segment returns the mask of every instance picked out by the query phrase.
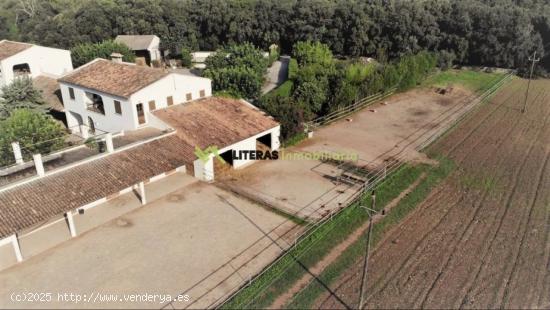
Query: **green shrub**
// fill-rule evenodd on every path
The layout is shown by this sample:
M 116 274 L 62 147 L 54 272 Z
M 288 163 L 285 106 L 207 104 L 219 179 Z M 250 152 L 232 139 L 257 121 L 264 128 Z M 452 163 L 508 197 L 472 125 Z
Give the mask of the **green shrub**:
M 19 109 L 13 111 L 8 118 L 0 122 L 0 165 L 4 165 L 12 163 L 13 159 L 13 155 L 11 152 L 11 143 L 18 141 L 21 148 L 24 158 L 29 159 L 34 154 L 48 154 L 65 146 L 65 138 L 67 134 L 64 127 L 50 116 L 39 112 L 27 109 Z
M 203 71 L 203 76 L 211 79 L 212 81 L 214 91 L 225 91 L 244 98 L 257 98 L 260 94 L 262 83 L 262 77 L 260 76 L 250 68 L 246 67 L 228 67 L 224 68 L 212 69 L 208 68 Z
M 260 107 L 275 118 L 281 125 L 281 135 L 284 141 L 298 134 L 303 132 L 304 113 L 303 108 L 296 104 L 292 98 L 277 96 L 267 97 L 260 101 Z
M 291 80 L 295 79 L 299 69 L 297 60 L 295 58 L 291 58 L 289 61 L 288 74 L 288 79 L 292 79 Z
M 89 43 L 81 44 L 77 45 L 71 49 L 71 55 L 73 64 L 76 68 L 88 62 L 98 58 L 110 59 L 111 54 L 116 52 L 123 55 L 123 61 L 130 62 L 134 62 L 135 58 L 135 54 L 133 52 L 129 47 L 122 43 L 116 42 L 111 40 L 107 40 L 99 43 Z
M 191 68 L 192 64 L 192 59 L 191 50 L 185 47 L 184 46 L 181 50 L 181 56 L 182 66 L 187 68 Z
M 299 65 L 302 66 L 313 64 L 319 64 L 323 66 L 327 66 L 332 65 L 334 61 L 332 53 L 328 45 L 319 42 L 305 41 L 301 41 L 294 44 L 293 49 L 293 55 L 296 59 Z
M 30 109 L 45 112 L 47 107 L 40 91 L 34 88 L 33 85 L 32 79 L 28 77 L 21 77 L 15 79 L 11 84 L 3 86 L 1 89 L 0 102 L 0 120 L 7 118 L 11 113 L 11 111 L 18 109 Z
M 232 45 L 218 51 L 206 59 L 206 65 L 207 69 L 203 71 L 203 76 L 212 79 L 213 89 L 216 91 L 228 91 L 248 99 L 254 99 L 259 97 L 265 74 L 267 69 L 268 61 L 263 55 L 261 51 L 249 43 L 238 45 Z

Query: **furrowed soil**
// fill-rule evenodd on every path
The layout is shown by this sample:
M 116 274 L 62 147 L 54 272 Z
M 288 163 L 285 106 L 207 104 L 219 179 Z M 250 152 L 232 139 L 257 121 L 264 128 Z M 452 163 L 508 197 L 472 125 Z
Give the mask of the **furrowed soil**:
M 366 308 L 550 308 L 550 80 L 532 81 L 526 112 L 521 114 L 527 82 L 518 78 L 498 92 L 492 100 L 482 106 L 456 128 L 430 148 L 429 153 L 447 156 L 455 161 L 457 169 L 443 182 L 397 227 L 388 233 L 372 253 L 369 262 Z M 317 299 L 314 307 L 321 308 L 358 307 L 362 262 L 358 261 L 330 287 L 332 292 L 326 292 Z

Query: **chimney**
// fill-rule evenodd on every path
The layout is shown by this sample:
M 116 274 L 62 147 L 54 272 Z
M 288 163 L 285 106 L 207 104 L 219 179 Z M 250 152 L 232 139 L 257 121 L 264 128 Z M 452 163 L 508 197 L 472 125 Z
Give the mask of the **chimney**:
M 122 63 L 122 61 L 123 55 L 119 53 L 118 53 L 115 52 L 110 55 L 112 61 L 116 63 Z

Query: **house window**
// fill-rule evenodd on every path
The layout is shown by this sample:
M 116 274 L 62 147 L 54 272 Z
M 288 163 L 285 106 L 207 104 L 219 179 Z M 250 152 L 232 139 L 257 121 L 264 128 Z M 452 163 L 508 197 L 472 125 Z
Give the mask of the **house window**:
M 101 96 L 93 93 L 86 93 L 86 97 L 88 98 L 86 105 L 88 110 L 105 115 L 104 104 Z
M 169 106 L 173 105 L 173 98 L 174 97 L 170 96 L 168 97 L 167 98 L 167 106 Z
M 114 100 L 115 113 L 120 114 L 122 114 L 121 108 L 121 104 L 120 101 L 116 100 Z
M 200 97 L 202 97 L 200 98 L 205 97 L 205 90 L 200 90 Z
M 187 93 L 186 96 L 186 100 L 188 101 L 192 100 L 192 94 L 191 93 Z
M 75 100 L 75 98 L 74 89 L 71 87 L 69 87 L 69 91 L 70 99 Z
M 156 105 L 154 100 L 150 101 L 149 100 L 148 106 L 149 104 L 149 111 L 152 111 L 156 109 Z
M 23 64 L 18 64 L 13 66 L 13 71 L 14 77 L 26 76 L 30 75 L 31 72 L 29 64 L 25 63 L 21 63 Z

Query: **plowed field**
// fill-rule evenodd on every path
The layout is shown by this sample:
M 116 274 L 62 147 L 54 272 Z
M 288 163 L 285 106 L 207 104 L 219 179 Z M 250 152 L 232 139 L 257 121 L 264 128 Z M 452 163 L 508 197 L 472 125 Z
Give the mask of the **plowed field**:
M 550 80 L 532 81 L 526 113 L 521 113 L 527 81 L 517 79 L 505 86 L 491 101 L 483 106 L 430 149 L 430 153 L 446 155 L 456 163 L 457 169 L 429 195 L 427 199 L 398 226 L 388 234 L 372 253 L 369 265 L 366 307 L 371 308 L 550 308 Z M 331 287 L 332 293 L 324 293 L 315 305 L 320 308 L 334 308 L 357 307 L 362 263 L 358 262 Z

